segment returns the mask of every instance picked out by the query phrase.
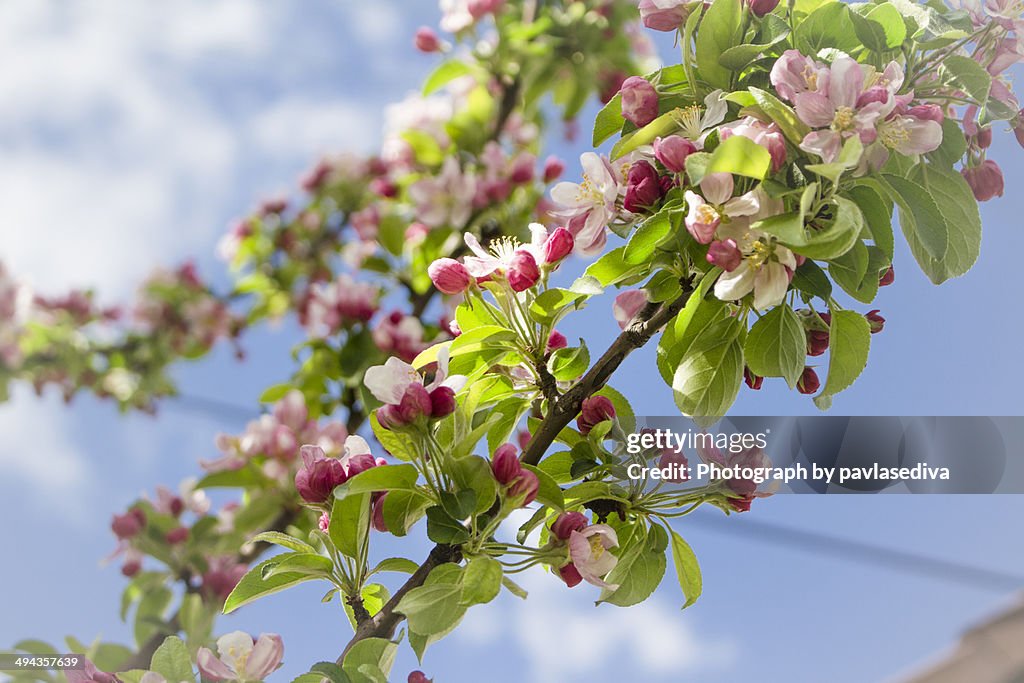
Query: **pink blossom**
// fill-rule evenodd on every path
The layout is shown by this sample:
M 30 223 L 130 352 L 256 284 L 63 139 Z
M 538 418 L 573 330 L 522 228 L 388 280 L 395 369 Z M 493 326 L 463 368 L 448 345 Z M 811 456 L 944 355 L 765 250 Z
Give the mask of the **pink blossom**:
M 623 117 L 638 127 L 645 126 L 658 116 L 659 108 L 659 103 L 657 91 L 651 83 L 642 77 L 636 76 L 631 76 L 624 81 L 619 92 L 621 96 L 621 109 Z
M 782 98 L 791 102 L 795 101 L 796 97 L 803 92 L 816 92 L 827 88 L 829 73 L 828 68 L 812 59 L 805 56 L 797 50 L 791 49 L 784 52 L 776 61 L 771 70 L 770 76 L 771 82 Z
M 430 227 L 449 226 L 460 228 L 466 224 L 473 209 L 473 200 L 476 194 L 477 182 L 473 174 L 463 170 L 455 157 L 448 157 L 444 162 L 438 175 L 425 177 L 412 184 L 408 190 L 409 196 L 416 205 L 416 218 Z
M 616 590 L 618 585 L 606 583 L 603 579 L 616 566 L 618 559 L 607 550 L 618 545 L 617 536 L 613 528 L 605 524 L 595 524 L 578 531 L 571 531 L 568 543 L 571 562 L 584 580 L 596 586 L 610 590 Z
M 146 517 L 144 511 L 138 508 L 131 508 L 126 513 L 119 515 L 114 515 L 111 525 L 112 530 L 119 540 L 124 540 L 132 538 L 140 533 L 145 526 L 146 522 Z
M 295 486 L 300 496 L 308 503 L 319 504 L 326 502 L 331 496 L 335 488 L 347 481 L 349 475 L 344 463 L 339 459 L 327 457 L 322 449 L 316 446 L 305 445 L 300 449 L 304 465 L 298 471 L 295 477 Z
M 283 656 L 283 642 L 278 634 L 262 634 L 255 640 L 249 635 L 241 631 L 236 631 L 225 635 L 217 640 L 218 657 L 206 647 L 199 648 L 197 655 L 197 663 L 202 677 L 212 681 L 261 681 L 280 667 Z
M 606 241 L 605 228 L 619 216 L 616 204 L 620 190 L 615 171 L 608 161 L 592 152 L 586 152 L 580 158 L 584 175 L 579 184 L 565 181 L 556 184 L 551 191 L 551 199 L 562 208 L 552 214 L 567 220 L 566 226 L 575 237 L 575 250 L 582 255 L 594 254 L 602 249 Z
M 505 485 L 509 484 L 517 478 L 521 473 L 522 469 L 515 446 L 510 443 L 505 443 L 497 448 L 492 457 L 491 466 L 495 479 L 501 484 Z
M 414 40 L 415 47 L 420 51 L 426 53 L 436 52 L 441 50 L 441 42 L 435 32 L 429 27 L 424 26 L 417 29 Z
M 560 514 L 552 525 L 551 530 L 552 534 L 559 540 L 568 540 L 573 532 L 578 532 L 583 530 L 588 526 L 589 522 L 585 515 L 580 512 L 574 511 L 568 511 Z
M 416 420 L 422 416 L 431 416 L 431 393 L 439 387 L 447 387 L 458 393 L 467 379 L 461 375 L 448 376 L 449 351 L 446 345 L 438 353 L 437 369 L 433 380 L 425 386 L 419 373 L 409 364 L 395 357 L 388 358 L 384 365 L 371 367 L 365 372 L 364 385 L 375 397 L 386 405 L 378 411 L 378 418 L 383 426 L 386 420 L 391 427 L 402 426 Z
M 673 173 L 681 173 L 685 171 L 685 162 L 687 157 L 698 150 L 696 143 L 684 137 L 674 135 L 663 138 L 656 138 L 653 144 L 653 149 L 655 157 L 667 170 Z
M 565 169 L 565 165 L 562 160 L 555 156 L 549 156 L 545 161 L 543 169 L 543 180 L 545 184 L 553 182 L 561 176 Z
M 248 570 L 247 566 L 236 561 L 233 556 L 218 556 L 207 559 L 207 568 L 202 577 L 202 590 L 208 596 L 212 596 L 221 600 L 225 600 Z
M 766 149 L 771 154 L 771 172 L 775 173 L 779 171 L 786 160 L 787 154 L 785 139 L 781 131 L 776 124 L 766 124 L 752 117 L 748 117 L 738 121 L 723 125 L 719 129 L 721 139 L 725 140 L 735 134 L 746 137 Z
M 646 291 L 637 289 L 639 290 L 626 290 L 617 295 L 613 305 L 613 315 L 620 329 L 624 330 L 648 302 Z
M 623 202 L 623 208 L 633 214 L 645 213 L 656 207 L 662 196 L 662 189 L 657 171 L 649 162 L 642 160 L 630 165 L 626 190 Z
M 93 663 L 85 658 L 81 669 L 65 669 L 63 670 L 68 683 L 120 683 L 120 679 L 113 674 L 103 672 L 99 671 Z
M 706 258 L 708 262 L 723 269 L 726 272 L 732 272 L 739 266 L 743 259 L 742 253 L 739 249 L 734 239 L 729 239 L 713 241 L 709 246 Z
M 377 310 L 381 293 L 378 286 L 365 282 L 357 282 L 350 275 L 342 273 L 333 283 L 315 283 L 311 289 L 304 323 L 309 335 L 316 337 L 324 337 L 332 335 L 344 326 L 369 321 Z
M 372 331 L 372 336 L 376 347 L 386 354 L 397 356 L 406 362 L 410 362 L 428 345 L 424 338 L 425 331 L 419 318 L 405 314 L 400 311 L 394 311 L 379 321 Z
M 583 400 L 580 416 L 577 419 L 577 426 L 581 434 L 586 435 L 598 424 L 616 418 L 616 411 L 613 403 L 606 396 L 596 395 Z
M 531 233 L 531 244 L 521 245 L 513 238 L 507 236 L 492 241 L 488 244 L 489 250 L 485 250 L 474 235 L 468 232 L 463 237 L 473 255 L 465 257 L 463 262 L 470 275 L 479 280 L 489 278 L 496 274 L 504 275 L 515 292 L 523 291 L 533 286 L 540 277 L 539 264 L 546 263 L 545 257 L 546 247 L 549 237 L 547 229 L 539 223 L 533 223 L 529 226 Z
M 689 14 L 689 0 L 640 0 L 638 7 L 642 23 L 649 29 L 666 32 L 679 30 L 686 20 Z
M 1004 190 L 1004 179 L 1001 169 L 996 162 L 990 159 L 986 159 L 977 166 L 973 167 L 965 167 L 961 172 L 977 201 L 988 201 L 996 197 L 1002 197 Z
M 543 262 L 548 265 L 557 263 L 569 255 L 574 250 L 575 240 L 571 233 L 565 227 L 558 227 L 549 235 L 543 246 L 544 257 Z
M 452 295 L 462 293 L 470 284 L 472 280 L 464 265 L 451 258 L 442 258 L 434 261 L 428 268 L 428 274 L 435 287 L 444 294 Z
M 734 182 L 731 175 L 726 173 L 713 173 L 706 176 L 700 183 L 700 189 L 704 196 L 699 195 L 691 190 L 685 192 L 684 197 L 689 207 L 689 212 L 685 219 L 686 228 L 696 241 L 702 244 L 709 244 L 713 239 L 716 231 L 725 217 L 730 219 L 755 215 L 760 209 L 759 195 L 755 190 L 733 199 Z

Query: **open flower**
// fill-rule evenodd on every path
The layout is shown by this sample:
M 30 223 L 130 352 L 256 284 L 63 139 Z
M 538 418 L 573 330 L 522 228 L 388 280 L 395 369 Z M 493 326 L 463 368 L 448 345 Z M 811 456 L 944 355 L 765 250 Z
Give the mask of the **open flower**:
M 609 552 L 609 548 L 618 546 L 617 536 L 613 528 L 605 524 L 593 524 L 581 530 L 574 530 L 569 534 L 568 542 L 570 561 L 582 578 L 593 585 L 610 590 L 616 590 L 619 585 L 606 583 L 603 579 L 617 564 L 618 558 Z
M 225 635 L 217 640 L 218 657 L 206 647 L 198 649 L 197 662 L 202 677 L 214 681 L 261 681 L 280 667 L 283 654 L 283 642 L 278 634 L 262 634 L 254 641 L 250 635 L 239 630 Z
M 723 97 L 723 91 L 718 89 L 713 91 L 705 97 L 703 107 L 699 105 L 694 105 L 684 108 L 676 109 L 673 113 L 673 117 L 680 129 L 679 135 L 696 143 L 702 147 L 704 138 L 709 130 L 723 121 L 727 113 L 728 103 Z
M 416 203 L 417 217 L 419 221 L 431 227 L 446 225 L 461 227 L 466 223 L 472 211 L 477 183 L 474 175 L 463 171 L 454 157 L 448 157 L 442 166 L 439 174 L 435 177 L 425 177 L 409 187 L 409 196 Z
M 689 212 L 685 220 L 687 229 L 696 241 L 702 244 L 710 244 L 720 224 L 727 223 L 734 218 L 750 216 L 756 214 L 760 209 L 759 195 L 754 190 L 739 197 L 732 198 L 734 182 L 730 173 L 713 173 L 706 176 L 699 184 L 703 197 L 690 190 L 686 191 L 684 197 L 689 207 Z
M 411 365 L 393 356 L 382 365 L 369 368 L 365 373 L 364 384 L 376 398 L 386 404 L 376 413 L 382 426 L 390 428 L 409 424 L 424 416 L 434 417 L 432 396 L 436 392 L 457 392 L 465 385 L 466 377 L 461 375 L 447 376 L 450 353 L 448 347 L 444 345 L 438 353 L 437 370 L 433 380 L 425 386 L 423 378 Z M 437 400 L 439 406 L 447 402 Z
M 81 669 L 65 669 L 64 672 L 67 679 L 68 683 L 120 683 L 120 679 L 112 674 L 99 671 L 95 665 L 86 658 Z
M 476 237 L 469 232 L 464 235 L 465 243 L 474 255 L 465 257 L 463 263 L 470 276 L 480 279 L 488 279 L 496 273 L 505 276 L 513 290 L 517 292 L 523 291 L 533 286 L 540 277 L 540 265 L 550 265 L 548 258 L 565 253 L 564 238 L 564 231 L 557 230 L 550 234 L 545 226 L 539 223 L 532 223 L 529 227 L 531 234 L 531 243 L 523 245 L 513 238 L 507 236 L 491 241 L 486 250 L 482 247 Z
M 603 247 L 606 239 L 605 227 L 617 218 L 616 201 L 621 190 L 616 171 L 608 161 L 592 152 L 586 152 L 580 158 L 583 174 L 580 184 L 564 181 L 557 184 L 551 190 L 551 199 L 562 208 L 551 213 L 567 220 L 566 226 L 575 238 L 575 250 L 582 255 L 598 253 Z

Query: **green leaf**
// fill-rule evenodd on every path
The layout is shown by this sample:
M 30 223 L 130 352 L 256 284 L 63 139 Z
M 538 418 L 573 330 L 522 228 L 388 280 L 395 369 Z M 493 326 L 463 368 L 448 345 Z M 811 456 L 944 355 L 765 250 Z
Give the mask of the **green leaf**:
M 640 147 L 652 144 L 656 138 L 665 136 L 677 130 L 679 126 L 676 120 L 674 110 L 661 115 L 643 127 L 628 135 L 624 136 L 617 141 L 610 152 L 610 159 L 615 160 L 627 154 Z
M 374 567 L 371 573 L 386 572 L 396 572 L 409 574 L 413 574 L 418 568 L 418 564 L 410 559 L 397 557 L 392 557 L 381 561 Z
M 451 517 L 440 505 L 435 505 L 426 509 L 427 523 L 427 534 L 429 539 L 437 543 L 456 545 L 466 542 L 469 538 L 469 533 L 462 523 Z
M 355 559 L 363 558 L 365 540 L 369 532 L 371 513 L 370 497 L 372 493 L 368 491 L 361 493 L 351 493 L 341 497 L 335 497 L 332 507 L 328 532 L 330 538 L 336 549 L 345 556 Z
M 316 553 L 316 549 L 312 546 L 305 542 L 283 533 L 275 531 L 266 531 L 258 534 L 250 540 L 254 543 L 263 542 L 281 546 L 293 551 L 301 553 Z
M 411 464 L 399 464 L 374 467 L 359 473 L 335 489 L 335 497 L 342 498 L 362 493 L 398 490 L 417 491 L 416 484 L 419 475 L 415 466 Z
M 827 2 L 816 9 L 796 25 L 793 35 L 794 45 L 802 54 L 815 56 L 822 48 L 831 48 L 847 53 L 854 52 L 860 45 L 848 6 L 841 2 Z
M 371 415 L 370 419 L 372 431 L 377 439 L 389 454 L 398 459 L 405 461 L 415 460 L 421 455 L 414 444 L 413 440 L 396 432 L 381 427 L 375 415 Z
M 689 545 L 677 532 L 669 528 L 673 560 L 676 571 L 678 581 L 686 599 L 683 609 L 693 604 L 700 596 L 702 592 L 702 575 L 695 553 Z
M 410 590 L 399 602 L 396 611 L 406 616 L 411 630 L 422 635 L 430 635 L 445 632 L 457 624 L 464 614 L 466 608 L 460 604 L 463 589 L 461 581 L 429 582 L 429 576 L 428 581 L 422 586 Z M 431 572 L 432 576 L 441 567 L 437 567 Z
M 259 399 L 260 403 L 273 403 L 280 400 L 294 388 L 292 384 L 288 383 L 282 383 L 267 388 L 261 395 Z
M 425 131 L 409 129 L 402 132 L 400 136 L 411 148 L 418 162 L 426 166 L 436 166 L 442 163 L 445 157 L 445 153 L 435 137 Z
M 900 46 L 906 38 L 907 34 L 906 25 L 901 14 L 891 4 L 882 3 L 871 6 L 865 5 L 864 8 L 871 7 L 864 13 L 858 11 L 850 12 L 849 16 L 853 22 L 857 37 L 870 49 L 876 52 L 886 52 Z
M 343 670 L 354 683 L 361 683 L 367 680 L 367 671 L 378 671 L 384 676 L 373 682 L 381 681 L 387 683 L 387 675 L 390 671 L 397 652 L 398 644 L 384 638 L 371 637 L 360 640 L 346 653 L 342 666 Z
M 451 464 L 451 476 L 457 488 L 461 491 L 473 491 L 475 498 L 475 505 L 471 513 L 480 514 L 490 509 L 497 495 L 497 483 L 492 474 L 489 462 L 480 456 L 470 455 L 454 460 Z
M 771 155 L 764 147 L 741 135 L 733 135 L 725 140 L 712 152 L 706 173 L 722 172 L 744 176 L 760 180 L 766 177 L 771 167 Z
M 665 530 L 657 525 L 652 525 L 646 534 L 636 533 L 630 537 L 630 543 L 622 550 L 617 564 L 605 578 L 606 583 L 619 585 L 615 590 L 603 589 L 599 601 L 625 607 L 637 604 L 647 599 L 661 583 L 666 567 L 665 546 L 667 542 Z
M 286 553 L 271 559 L 283 558 L 276 562 L 272 562 L 262 569 L 262 574 L 265 579 L 282 574 L 302 574 L 317 578 L 328 578 L 333 568 L 333 564 L 329 558 L 313 553 Z
M 868 185 L 859 185 L 845 192 L 850 200 L 857 204 L 861 211 L 874 244 L 879 248 L 891 259 L 894 252 L 894 240 L 892 222 L 892 216 L 893 204 Z
M 372 616 L 378 613 L 390 598 L 390 594 L 386 587 L 380 584 L 374 583 L 369 583 L 364 585 L 360 592 L 360 597 L 367 612 Z M 358 629 L 358 625 L 353 608 L 349 603 L 348 598 L 341 601 L 354 631 Z
M 470 560 L 464 571 L 460 604 L 468 607 L 477 604 L 485 604 L 496 598 L 502 586 L 503 571 L 500 563 L 492 557 L 481 555 Z
M 183 641 L 174 635 L 166 638 L 153 654 L 150 669 L 161 675 L 168 681 L 194 683 L 195 677 L 188 649 Z
M 451 81 L 462 76 L 472 73 L 471 67 L 463 61 L 443 61 L 427 78 L 423 87 L 423 95 L 427 96 L 438 90 Z
M 753 227 L 769 234 L 776 236 L 780 242 L 794 251 L 813 259 L 830 260 L 847 252 L 859 238 L 863 229 L 864 221 L 863 216 L 857 205 L 844 197 L 836 196 L 833 200 L 833 218 L 828 225 L 820 229 L 806 229 L 799 213 L 784 214 L 756 222 Z
M 667 207 L 642 222 L 628 241 L 623 254 L 623 259 L 627 264 L 639 265 L 648 261 L 654 253 L 658 245 L 669 237 L 673 230 L 672 211 L 679 211 L 678 207 Z
M 275 574 L 264 579 L 263 574 L 265 568 L 284 561 L 291 556 L 303 555 L 303 553 L 285 553 L 268 559 L 255 566 L 245 574 L 227 598 L 223 610 L 223 614 L 229 614 L 242 606 L 262 597 L 284 590 L 300 583 L 318 578 L 309 574 L 291 573 L 283 573 Z
M 428 497 L 417 491 L 407 491 L 397 490 L 388 492 L 384 499 L 382 512 L 385 524 L 389 532 L 396 536 L 405 536 L 413 525 L 424 515 L 426 508 L 430 506 L 431 501 Z
M 692 185 L 698 185 L 707 173 L 711 158 L 711 154 L 706 152 L 696 152 L 687 156 L 685 163 L 685 169 L 687 177 Z
M 572 307 L 577 309 L 581 307 L 579 301 L 587 299 L 584 295 L 569 290 L 557 288 L 550 288 L 540 294 L 530 305 L 530 312 L 536 321 L 545 325 L 553 325 Z
M 804 329 L 797 315 L 787 304 L 783 303 L 775 307 L 758 320 L 750 329 L 744 347 L 746 364 L 754 374 L 767 377 L 783 377 L 791 388 L 795 386 L 803 370 L 806 353 L 806 339 Z
M 595 278 L 603 288 L 616 284 L 644 272 L 647 266 L 630 264 L 624 259 L 625 247 L 619 247 L 606 253 L 586 269 L 585 274 Z
M 896 194 L 894 198 L 901 208 L 901 222 L 906 212 L 912 215 L 915 237 L 919 245 L 923 247 L 928 257 L 937 261 L 942 261 L 949 246 L 950 228 L 935 199 L 928 189 L 911 178 L 893 175 L 882 176 Z
M 568 381 L 576 379 L 586 371 L 590 363 L 589 351 L 581 338 L 579 347 L 565 347 L 554 351 L 548 361 L 548 369 L 557 381 Z
M 452 358 L 462 355 L 490 349 L 498 349 L 506 351 L 510 348 L 508 342 L 516 340 L 515 332 L 496 325 L 486 325 L 464 332 L 451 343 L 450 352 Z
M 850 387 L 866 366 L 870 344 L 870 325 L 864 316 L 854 311 L 840 310 L 831 312 L 829 363 L 827 378 L 823 389 L 814 401 L 820 406 L 832 396 Z
M 728 317 L 727 305 L 719 299 L 706 296 L 720 272 L 716 269 L 705 275 L 697 289 L 690 297 L 683 309 L 671 323 L 667 325 L 657 348 L 657 365 L 665 383 L 671 387 L 675 371 L 692 342 L 707 328 L 714 323 Z
M 729 49 L 741 42 L 742 4 L 740 0 L 716 0 L 705 12 L 698 29 L 695 48 L 695 55 L 700 74 L 711 87 L 730 90 L 733 72 L 719 63 L 719 57 Z
M 698 337 L 687 350 L 673 376 L 672 386 L 675 402 L 683 414 L 691 417 L 701 426 L 709 424 L 724 416 L 735 400 L 742 382 L 744 362 L 742 345 L 739 338 L 742 329 L 736 318 L 729 318 L 713 325 Z
M 563 511 L 565 504 L 563 493 L 561 488 L 549 474 L 537 467 L 524 463 L 522 467 L 532 472 L 537 476 L 539 483 L 539 487 L 537 496 L 537 500 L 542 504 L 558 511 Z
M 625 122 L 621 112 L 621 94 L 617 94 L 600 110 L 595 119 L 592 137 L 592 145 L 595 149 L 612 136 L 620 132 Z
M 750 87 L 749 91 L 762 111 L 775 123 L 779 126 L 785 137 L 794 145 L 799 145 L 810 130 L 797 116 L 794 110 L 770 93 L 755 87 Z
M 812 259 L 808 259 L 796 269 L 792 282 L 793 287 L 803 292 L 827 301 L 832 293 L 832 284 L 821 268 Z
M 938 64 L 938 76 L 939 80 L 954 89 L 962 91 L 979 103 L 984 104 L 988 99 L 992 80 L 990 75 L 977 61 L 966 56 L 953 54 L 946 56 Z

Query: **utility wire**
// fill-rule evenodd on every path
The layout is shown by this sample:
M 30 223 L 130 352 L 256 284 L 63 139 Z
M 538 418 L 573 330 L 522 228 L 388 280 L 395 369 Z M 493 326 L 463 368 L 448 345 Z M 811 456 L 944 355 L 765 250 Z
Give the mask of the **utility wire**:
M 1024 585 L 1024 577 L 1012 574 L 835 536 L 798 529 L 770 522 L 748 518 L 739 520 L 697 512 L 688 519 L 712 531 L 740 536 L 821 555 L 827 555 L 907 573 L 916 574 L 999 592 L 1020 590 Z

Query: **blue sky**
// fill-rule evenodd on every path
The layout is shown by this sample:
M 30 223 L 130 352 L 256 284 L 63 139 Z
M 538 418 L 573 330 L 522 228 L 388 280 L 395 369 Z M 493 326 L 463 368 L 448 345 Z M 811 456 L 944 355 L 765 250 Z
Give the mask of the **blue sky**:
M 413 90 L 434 62 L 412 50 L 410 37 L 416 25 L 436 22 L 434 3 L 411 0 L 369 3 L 314 0 L 301 4 L 247 0 L 188 0 L 159 7 L 127 2 L 18 0 L 0 6 L 0 51 L 7 68 L 0 75 L 0 200 L 5 208 L 0 258 L 46 292 L 74 285 L 95 285 L 109 301 L 124 299 L 149 268 L 194 255 L 208 275 L 220 272 L 212 250 L 226 223 L 268 192 L 287 190 L 318 152 L 371 149 L 379 134 L 381 107 Z M 583 586 L 570 591 L 541 575 L 524 579 L 534 596 L 525 605 L 507 597 L 472 613 L 465 628 L 430 651 L 423 668 L 443 682 L 475 681 L 485 665 L 491 681 L 690 680 L 882 681 L 951 644 L 964 627 L 1008 602 L 1009 596 L 724 534 L 695 520 L 677 526 L 698 552 L 705 571 L 705 597 L 682 614 L 678 590 L 669 576 L 653 601 L 630 610 L 591 606 L 596 595 Z M 0 511 L 8 521 L 0 580 L 0 645 L 25 637 L 129 640 L 128 630 L 116 617 L 122 581 L 117 568 L 97 565 L 113 546 L 108 517 L 143 491 L 196 473 L 195 459 L 212 456 L 215 432 L 242 430 L 244 420 L 165 409 L 158 418 L 118 415 L 113 406 L 82 397 L 68 410 L 57 397 L 20 392 L 0 409 Z M 883 290 L 876 304 L 888 319 L 884 334 L 875 336 L 869 370 L 835 402 L 835 414 L 1022 414 L 1017 349 L 1022 330 L 1013 297 L 1023 244 L 1024 197 L 1011 192 L 982 207 L 986 236 L 979 263 L 968 276 L 936 288 L 928 283 L 899 241 L 896 285 Z M 1024 511 L 1023 497 L 783 496 L 757 502 L 750 517 L 997 569 L 1017 571 L 1024 556 L 1014 525 Z M 317 660 L 332 659 L 349 635 L 338 605 L 321 606 L 318 586 L 272 597 L 220 622 L 220 630 L 280 631 L 286 642 L 286 666 L 274 680 L 288 680 Z M 226 349 L 175 372 L 185 392 L 254 406 L 262 387 L 287 377 L 295 330 L 288 325 L 248 336 L 249 363 L 237 364 Z M 675 410 L 647 349 L 627 360 L 617 383 L 641 414 L 666 414 Z M 814 414 L 810 401 L 770 382 L 762 392 L 743 392 L 734 412 L 752 414 Z M 599 349 L 616 333 L 609 297 L 592 303 L 570 332 Z M 999 132 L 994 156 L 1005 168 L 1009 187 L 1024 175 L 1024 153 L 1010 136 Z M 573 170 L 580 149 L 555 142 Z M 426 549 L 395 545 L 380 549 L 419 557 Z M 411 656 L 403 655 L 395 674 L 414 668 Z

